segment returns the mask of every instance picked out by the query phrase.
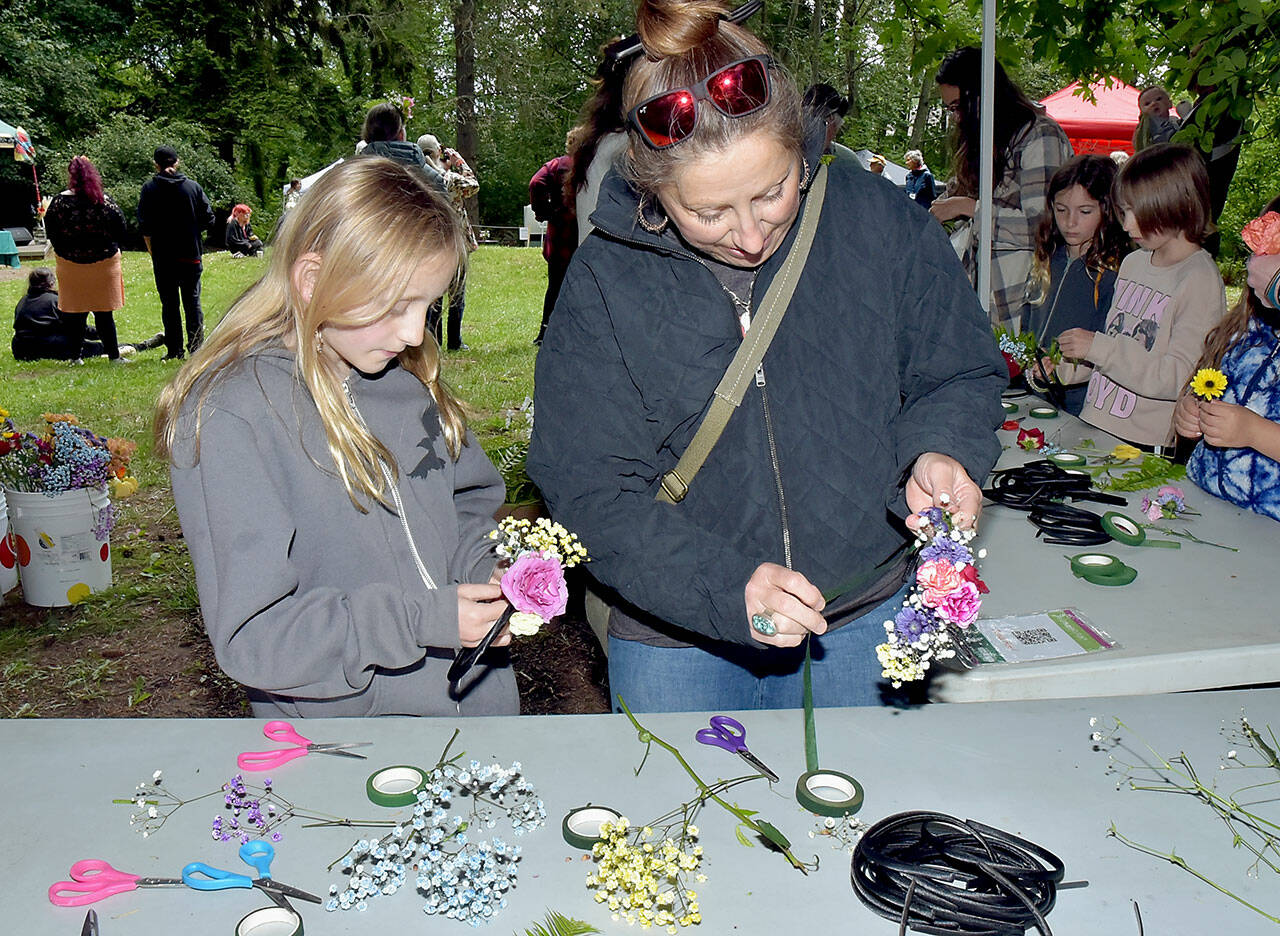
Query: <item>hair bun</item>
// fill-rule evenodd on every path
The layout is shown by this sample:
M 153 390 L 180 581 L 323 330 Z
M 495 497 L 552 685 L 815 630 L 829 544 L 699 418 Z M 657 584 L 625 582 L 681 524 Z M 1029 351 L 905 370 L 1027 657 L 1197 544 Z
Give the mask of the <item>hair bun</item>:
M 726 0 L 641 0 L 637 9 L 637 30 L 649 58 L 658 58 L 680 56 L 701 45 L 713 38 L 725 13 L 730 9 Z

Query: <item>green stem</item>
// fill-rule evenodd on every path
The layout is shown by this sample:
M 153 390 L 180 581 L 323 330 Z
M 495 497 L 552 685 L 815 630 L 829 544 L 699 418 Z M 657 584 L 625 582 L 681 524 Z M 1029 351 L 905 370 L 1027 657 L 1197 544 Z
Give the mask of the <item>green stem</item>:
M 678 749 L 642 726 L 630 711 L 622 697 L 618 696 L 619 705 L 638 733 L 652 742 L 658 744 L 670 753 L 699 787 L 704 797 L 714 801 L 748 827 L 767 841 L 772 841 L 759 824 L 742 810 L 728 803 L 717 794 L 712 789 L 693 769 L 684 758 Z M 807 875 L 806 867 L 792 854 L 791 849 L 779 846 L 780 850 L 792 866 Z
M 1113 823 L 1108 833 L 1127 846 L 1151 856 L 1165 860 L 1186 871 L 1223 894 L 1235 900 L 1274 923 L 1280 924 L 1280 917 L 1274 916 L 1242 898 L 1189 865 L 1184 859 L 1174 853 L 1163 853 L 1153 848 L 1131 840 L 1119 833 Z

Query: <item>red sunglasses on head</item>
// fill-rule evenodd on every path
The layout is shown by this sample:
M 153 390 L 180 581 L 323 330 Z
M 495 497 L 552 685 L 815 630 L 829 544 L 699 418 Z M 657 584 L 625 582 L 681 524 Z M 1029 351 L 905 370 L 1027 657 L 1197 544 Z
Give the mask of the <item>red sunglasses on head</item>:
M 685 140 L 693 131 L 697 122 L 697 102 L 704 99 L 726 116 L 735 118 L 745 116 L 763 108 L 770 100 L 769 68 L 773 60 L 767 55 L 757 55 L 734 62 L 716 71 L 692 87 L 672 89 L 645 100 L 629 112 L 628 119 L 638 129 L 648 145 L 656 149 L 666 148 Z

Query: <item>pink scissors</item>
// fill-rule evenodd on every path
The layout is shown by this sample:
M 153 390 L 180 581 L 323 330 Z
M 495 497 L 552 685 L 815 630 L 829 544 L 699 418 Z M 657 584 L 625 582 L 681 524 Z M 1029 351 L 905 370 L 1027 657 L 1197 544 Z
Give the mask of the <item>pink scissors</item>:
M 163 878 L 143 877 L 119 871 L 105 861 L 93 859 L 84 859 L 73 864 L 70 869 L 71 881 L 58 881 L 50 887 L 48 893 L 50 902 L 57 906 L 72 907 L 92 903 L 113 895 L 143 887 L 171 887 L 184 885 L 182 878 Z
M 371 745 L 373 742 L 345 743 L 314 743 L 297 733 L 289 722 L 276 720 L 267 722 L 263 730 L 264 735 L 271 740 L 294 745 L 293 747 L 261 752 L 245 752 L 238 755 L 236 764 L 245 771 L 261 771 L 274 769 L 296 758 L 314 752 L 361 759 L 366 759 L 365 755 L 351 752 L 344 749 Z

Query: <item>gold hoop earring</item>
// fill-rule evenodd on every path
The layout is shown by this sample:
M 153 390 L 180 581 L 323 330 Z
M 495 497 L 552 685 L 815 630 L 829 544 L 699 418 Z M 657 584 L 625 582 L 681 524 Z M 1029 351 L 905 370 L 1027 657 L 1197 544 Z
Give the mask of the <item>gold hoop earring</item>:
M 646 216 L 646 210 L 649 206 L 648 195 L 641 198 L 637 207 L 636 214 L 637 222 L 643 229 L 652 234 L 659 235 L 666 229 L 669 219 L 665 214 L 660 222 L 654 222 L 649 220 Z
M 318 331 L 315 333 L 314 346 L 314 350 L 317 357 L 321 356 L 324 350 L 324 341 L 322 332 Z

